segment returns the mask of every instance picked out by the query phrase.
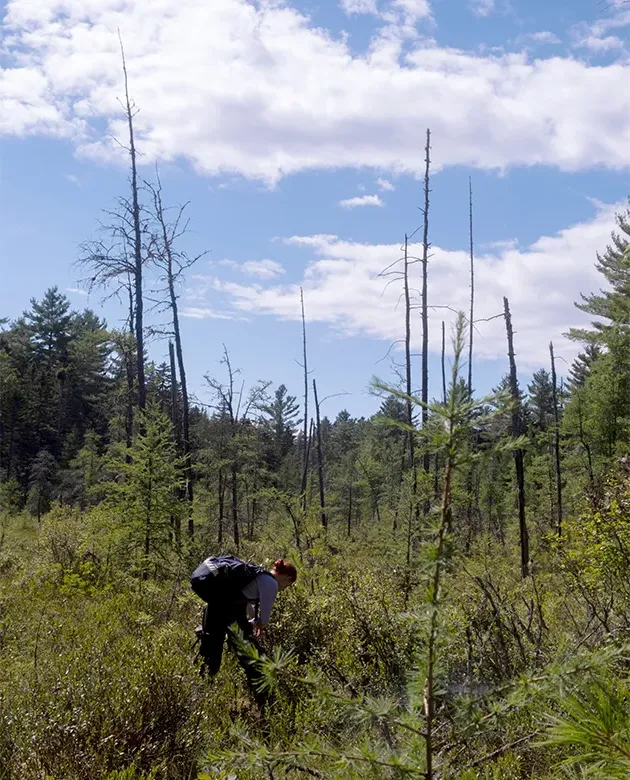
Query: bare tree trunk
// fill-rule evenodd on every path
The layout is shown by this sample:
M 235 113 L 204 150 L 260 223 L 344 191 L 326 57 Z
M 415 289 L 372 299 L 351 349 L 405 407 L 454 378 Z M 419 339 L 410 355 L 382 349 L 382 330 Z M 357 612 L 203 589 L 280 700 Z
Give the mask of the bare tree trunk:
M 132 444 L 133 436 L 134 408 L 133 404 L 134 400 L 134 378 L 132 354 L 128 354 L 127 350 L 123 341 L 122 347 L 125 364 L 127 387 L 127 401 L 125 427 L 127 452 L 127 462 L 131 462 L 131 456 L 129 452 Z M 134 320 L 135 322 L 134 310 L 133 291 L 131 279 L 128 279 L 129 311 L 129 329 L 132 339 L 134 335 Z
M 255 473 L 253 479 L 252 491 L 253 493 L 251 505 L 251 524 L 249 530 L 249 540 L 251 541 L 254 537 L 257 514 L 258 502 L 256 496 L 257 487 L 257 483 Z
M 576 394 L 577 398 L 577 407 L 579 431 L 579 435 L 580 441 L 585 450 L 587 457 L 588 475 L 591 488 L 594 489 L 595 483 L 591 450 L 591 449 L 586 438 L 584 430 L 581 397 L 579 390 Z
M 134 135 L 133 119 L 135 115 L 130 101 L 128 85 L 128 77 L 122 39 L 120 39 L 125 88 L 125 110 L 129 133 L 129 150 L 131 166 L 132 213 L 133 231 L 133 250 L 135 294 L 135 328 L 137 363 L 138 405 L 142 411 L 146 405 L 146 388 L 144 358 L 143 301 L 143 274 L 142 237 L 140 221 L 140 210 L 138 193 L 137 158 Z
M 175 281 L 175 273 L 173 251 L 173 239 L 176 235 L 180 219 L 184 211 L 185 205 L 181 210 L 174 229 L 169 236 L 161 196 L 161 182 L 157 173 L 157 187 L 153 189 L 156 214 L 161 232 L 166 264 L 166 280 L 168 288 L 169 306 L 171 310 L 176 353 L 181 387 L 182 407 L 181 447 L 184 460 L 185 494 L 189 503 L 188 510 L 188 531 L 190 536 L 194 536 L 194 521 L 192 513 L 193 491 L 193 485 L 192 464 L 190 450 L 189 411 L 189 399 L 179 318 L 178 303 Z M 183 269 L 180 264 L 178 272 L 180 276 Z M 185 225 L 179 235 L 186 231 Z M 193 263 L 188 263 L 185 267 L 189 267 Z
M 220 467 L 218 473 L 218 546 L 220 550 L 223 543 L 223 528 L 224 506 L 224 495 L 223 472 L 222 466 Z
M 473 354 L 474 326 L 474 257 L 472 180 L 469 176 L 469 226 L 470 270 L 470 312 L 468 326 L 469 335 L 468 354 L 468 380 L 467 384 L 468 396 L 472 400 Z M 466 512 L 467 534 L 466 549 L 467 553 L 477 530 L 473 519 L 473 487 L 475 472 L 475 465 L 473 461 L 470 466 L 466 480 L 467 503 Z
M 554 411 L 555 433 L 554 440 L 555 462 L 556 487 L 557 495 L 557 525 L 558 535 L 562 534 L 563 509 L 562 500 L 562 481 L 561 472 L 560 447 L 559 410 L 557 392 L 557 381 L 553 343 L 549 342 L 552 376 L 552 394 Z
M 231 508 L 233 531 L 233 537 L 235 546 L 237 551 L 240 549 L 240 537 L 238 515 L 238 471 L 236 462 L 234 459 L 231 466 Z
M 469 329 L 468 377 L 468 392 L 470 398 L 472 396 L 473 358 L 474 311 L 474 255 L 473 232 L 473 213 L 472 180 L 469 176 L 469 227 L 470 249 L 470 306 Z
M 400 476 L 398 481 L 398 485 L 401 485 L 404 478 L 405 466 L 408 444 L 406 436 L 402 442 L 402 450 L 400 460 Z M 402 491 L 398 490 L 399 499 L 396 504 L 394 511 L 392 530 L 393 535 L 395 536 L 398 528 L 398 518 L 401 500 L 400 499 L 402 495 Z
M 428 261 L 430 244 L 429 243 L 429 195 L 430 145 L 431 131 L 427 128 L 425 154 L 424 203 L 423 215 L 424 217 L 422 267 L 423 271 L 422 294 L 422 324 L 423 328 L 422 339 L 422 428 L 425 435 L 428 422 L 428 394 L 429 388 L 428 359 L 429 332 L 428 317 Z M 430 455 L 426 448 L 423 457 L 423 469 L 426 475 L 430 472 Z M 429 507 L 428 502 L 425 502 L 425 514 L 428 513 Z
M 347 537 L 350 538 L 351 536 L 352 508 L 353 510 L 353 487 L 351 482 L 349 488 L 349 499 L 347 519 Z
M 317 435 L 318 474 L 319 480 L 320 514 L 322 527 L 326 530 L 328 526 L 327 516 L 325 510 L 324 470 L 323 454 L 321 432 L 320 410 L 315 379 L 313 381 L 313 389 L 316 413 Z
M 169 359 L 171 386 L 171 420 L 173 428 L 173 433 L 174 439 L 179 449 L 180 443 L 179 408 L 178 399 L 178 388 L 175 361 L 174 347 L 172 342 L 169 340 Z
M 178 405 L 178 390 L 173 343 L 169 341 L 169 356 L 170 368 L 171 390 L 171 420 L 173 428 L 173 436 L 178 450 L 180 446 L 179 417 Z M 171 516 L 171 524 L 174 528 L 175 532 L 175 538 L 178 546 L 181 538 L 181 522 L 178 514 L 177 518 Z M 181 499 L 181 491 L 178 487 L 177 492 L 177 497 Z
M 446 341 L 445 330 L 445 324 L 442 320 L 442 339 L 441 362 L 442 379 L 443 399 L 443 403 L 446 404 L 447 400 L 446 371 L 445 364 Z
M 303 347 L 304 390 L 304 408 L 303 431 L 303 454 L 302 473 L 301 490 L 303 511 L 306 511 L 307 500 L 306 495 L 310 443 L 308 433 L 308 375 L 307 352 L 307 346 L 304 301 L 303 289 L 300 288 L 302 323 Z
M 303 505 L 302 504 L 303 511 L 306 511 L 306 503 L 308 476 L 308 469 L 310 461 L 312 443 L 314 431 L 313 421 L 311 418 L 307 439 L 305 445 L 305 455 L 303 464 L 302 473 L 300 493 L 302 497 Z
M 403 275 L 405 304 L 405 358 L 406 380 L 406 408 L 407 424 L 409 428 L 407 435 L 408 443 L 408 466 L 412 473 L 412 504 L 415 517 L 419 517 L 419 508 L 417 504 L 417 472 L 415 454 L 415 437 L 413 429 L 413 406 L 411 398 L 412 390 L 411 345 L 411 310 L 409 284 L 408 237 L 405 233 L 404 246 L 404 271 Z
M 514 457 L 516 476 L 519 520 L 521 558 L 521 574 L 524 579 L 529 575 L 529 540 L 525 512 L 524 458 L 522 449 L 520 447 L 514 450 Z M 504 296 L 504 313 L 506 326 L 510 372 L 510 388 L 513 406 L 512 415 L 512 436 L 519 437 L 522 433 L 520 399 L 513 341 L 513 331 L 508 299 Z

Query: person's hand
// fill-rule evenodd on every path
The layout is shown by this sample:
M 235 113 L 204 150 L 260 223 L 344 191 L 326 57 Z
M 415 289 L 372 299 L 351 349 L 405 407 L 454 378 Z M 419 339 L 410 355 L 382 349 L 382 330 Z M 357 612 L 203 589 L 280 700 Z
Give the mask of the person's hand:
M 254 635 L 256 639 L 260 639 L 262 637 L 264 630 L 262 625 L 259 624 L 255 626 Z

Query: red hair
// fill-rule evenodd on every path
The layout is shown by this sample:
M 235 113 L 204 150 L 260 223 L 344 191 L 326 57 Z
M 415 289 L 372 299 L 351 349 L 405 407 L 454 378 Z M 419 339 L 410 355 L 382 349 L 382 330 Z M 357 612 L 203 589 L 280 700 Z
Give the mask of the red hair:
M 297 572 L 296 568 L 294 564 L 281 558 L 276 561 L 274 565 L 274 569 L 278 574 L 286 576 L 292 581 L 290 582 L 295 582 L 297 578 Z

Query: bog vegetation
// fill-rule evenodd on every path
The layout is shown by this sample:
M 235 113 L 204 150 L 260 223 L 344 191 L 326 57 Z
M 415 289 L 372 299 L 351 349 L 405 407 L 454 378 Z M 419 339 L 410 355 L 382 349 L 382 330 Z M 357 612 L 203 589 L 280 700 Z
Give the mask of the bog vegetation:
M 178 294 L 193 259 L 180 250 L 186 212 L 166 209 L 160 182 L 140 180 L 130 133 L 130 186 L 97 239 L 86 243 L 80 261 L 87 282 L 129 302 L 127 328 L 113 330 L 91 310 L 77 312 L 56 288 L 41 293 L 17 321 L 4 321 L 0 337 L 0 777 L 10 780 L 265 778 L 594 778 L 630 778 L 630 673 L 627 650 L 630 627 L 630 238 L 629 214 L 619 215 L 617 234 L 596 260 L 607 292 L 585 297 L 580 306 L 599 320 L 592 330 L 570 333 L 584 348 L 573 364 L 558 372 L 553 350 L 526 388 L 518 380 L 518 331 L 507 300 L 496 303 L 506 327 L 506 372 L 486 399 L 474 391 L 474 294 L 469 312 L 459 314 L 444 347 L 442 388 L 438 398 L 429 397 L 427 334 L 430 298 L 429 135 L 419 252 L 405 235 L 400 259 L 384 271 L 384 281 L 401 285 L 406 337 L 399 382 L 372 381 L 381 409 L 368 420 L 343 411 L 331 420 L 308 362 L 307 327 L 295 335 L 304 365 L 304 385 L 295 396 L 278 378 L 271 383 L 242 376 L 227 350 L 201 401 L 189 397 L 178 317 Z M 282 554 L 298 563 L 299 583 L 279 598 L 265 639 L 264 682 L 274 693 L 274 707 L 261 716 L 239 667 L 229 655 L 219 676 L 209 682 L 198 675 L 193 642 L 201 605 L 188 587 L 188 576 L 201 559 L 224 550 L 267 564 Z M 170 362 L 158 365 L 147 358 L 145 310 L 157 300 L 168 326 Z M 424 350 L 417 367 L 410 348 L 414 330 L 422 330 Z M 149 268 L 163 288 L 147 297 L 144 277 Z M 475 289 L 471 199 L 471 294 Z M 133 103 L 126 101 L 129 129 L 133 130 Z

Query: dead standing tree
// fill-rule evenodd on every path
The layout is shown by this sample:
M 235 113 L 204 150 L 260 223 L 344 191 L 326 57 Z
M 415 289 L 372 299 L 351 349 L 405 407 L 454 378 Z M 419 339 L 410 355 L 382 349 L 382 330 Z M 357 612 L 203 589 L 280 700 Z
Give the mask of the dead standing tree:
M 155 304 L 158 310 L 170 312 L 181 391 L 182 402 L 181 449 L 184 458 L 185 492 L 189 504 L 188 515 L 188 529 L 190 536 L 194 535 L 194 522 L 191 508 L 193 500 L 193 480 L 190 447 L 189 398 L 181 334 L 178 301 L 180 288 L 184 282 L 186 273 L 206 252 L 191 258 L 178 247 L 179 240 L 188 232 L 189 220 L 184 216 L 188 203 L 174 209 L 174 218 L 170 221 L 162 199 L 162 187 L 159 173 L 156 168 L 156 184 L 144 184 L 152 197 L 152 216 L 154 223 L 154 234 L 151 246 L 151 260 L 161 273 L 159 281 L 161 288 L 158 292 L 159 297 Z
M 474 301 L 475 297 L 474 278 L 474 252 L 473 229 L 473 203 L 472 180 L 469 176 L 469 221 L 470 277 L 470 313 L 468 329 L 469 333 L 468 366 L 468 382 L 467 384 L 469 397 L 472 398 L 473 364 L 473 345 L 474 323 Z
M 135 340 L 135 367 L 128 366 L 126 370 L 129 394 L 126 429 L 129 445 L 133 423 L 132 386 L 135 382 L 135 392 L 138 407 L 142 410 L 146 407 L 146 385 L 144 361 L 144 306 L 143 269 L 149 255 L 148 244 L 150 243 L 146 212 L 140 203 L 137 164 L 138 155 L 135 143 L 134 121 L 137 111 L 129 95 L 128 75 L 122 39 L 120 43 L 124 79 L 125 101 L 121 102 L 129 132 L 128 147 L 117 141 L 130 155 L 130 196 L 118 197 L 116 209 L 104 211 L 108 223 L 100 222 L 100 231 L 106 238 L 84 243 L 78 264 L 86 269 L 89 275 L 81 281 L 90 292 L 96 289 L 113 289 L 105 298 L 125 296 L 129 303 L 129 329 Z
M 514 349 L 512 322 L 508 299 L 504 296 L 504 315 L 507 335 L 509 366 L 510 366 L 509 381 L 512 407 L 511 434 L 518 439 L 523 433 L 521 406 Z M 524 457 L 523 450 L 518 446 L 514 451 L 514 457 L 516 476 L 521 556 L 521 574 L 524 579 L 529 575 L 529 541 L 525 510 Z
M 560 419 L 558 399 L 557 380 L 553 343 L 551 341 L 549 346 L 551 363 L 552 387 L 552 395 L 554 415 L 554 441 L 555 469 L 557 500 L 557 527 L 558 535 L 562 534 L 563 507 L 562 504 L 562 482 L 560 452 Z
M 417 471 L 415 455 L 415 434 L 413 427 L 412 378 L 411 351 L 411 309 L 409 283 L 409 266 L 408 237 L 405 233 L 403 264 L 403 274 L 405 305 L 405 359 L 406 399 L 406 413 L 408 429 L 408 466 L 412 473 L 412 500 L 414 513 L 418 518 L 417 495 Z M 408 550 L 408 565 L 410 556 L 410 544 Z
M 300 494 L 302 497 L 302 507 L 304 513 L 306 511 L 307 499 L 308 466 L 309 462 L 311 442 L 309 434 L 308 407 L 308 377 L 307 346 L 305 313 L 303 288 L 300 288 L 303 347 L 303 362 L 302 366 L 304 374 L 304 409 L 303 424 L 302 455 L 302 472 L 300 486 Z
M 268 402 L 267 393 L 270 382 L 260 382 L 250 390 L 246 399 L 244 395 L 244 382 L 237 390 L 236 379 L 241 370 L 232 368 L 228 349 L 223 344 L 223 356 L 220 363 L 225 366 L 228 376 L 227 385 L 208 375 L 204 377 L 215 398 L 215 403 L 211 406 L 219 416 L 226 419 L 229 431 L 229 455 L 232 529 L 234 544 L 238 552 L 240 545 L 240 532 L 238 514 L 239 501 L 238 490 L 238 483 L 240 468 L 241 456 L 238 439 L 239 431 L 254 409 L 259 409 Z M 220 478 L 222 473 L 220 469 L 219 474 Z
M 135 143 L 133 118 L 138 113 L 130 99 L 128 84 L 128 76 L 123 45 L 119 34 L 125 89 L 125 112 L 129 133 L 129 145 L 128 150 L 130 158 L 131 172 L 131 220 L 133 231 L 133 239 L 131 243 L 134 271 L 133 275 L 135 291 L 135 321 L 136 353 L 137 357 L 136 368 L 138 391 L 138 406 L 142 411 L 146 405 L 146 387 L 144 363 L 144 327 L 143 304 L 143 267 L 144 263 L 141 221 L 141 211 L 139 201 L 139 190 L 137 168 L 137 155 Z
M 428 360 L 429 346 L 428 290 L 428 265 L 430 244 L 429 239 L 429 222 L 430 168 L 431 132 L 428 128 L 426 134 L 425 159 L 424 195 L 423 221 L 422 288 L 421 310 L 422 314 L 422 423 L 423 434 L 426 438 L 428 422 L 429 382 Z M 425 442 L 425 450 L 423 456 L 423 470 L 426 476 L 430 471 L 430 454 Z M 424 504 L 424 515 L 428 514 L 430 506 L 427 499 Z
M 418 307 L 411 303 L 411 289 L 409 283 L 409 271 L 411 265 L 420 262 L 420 258 L 409 255 L 409 243 L 417 231 L 410 235 L 405 234 L 402 250 L 402 255 L 378 275 L 385 278 L 391 277 L 386 286 L 398 281 L 402 281 L 403 287 L 402 295 L 405 306 L 405 329 L 404 348 L 405 352 L 404 381 L 406 396 L 405 403 L 407 430 L 403 449 L 401 465 L 401 489 L 405 472 L 405 463 L 412 476 L 411 493 L 411 503 L 409 509 L 407 543 L 407 565 L 410 563 L 413 530 L 412 523 L 413 518 L 419 520 L 419 510 L 417 499 L 418 478 L 415 451 L 415 438 L 413 409 L 412 362 L 411 343 L 412 339 L 411 316 L 411 310 Z M 394 519 L 394 534 L 397 529 L 397 515 Z M 394 364 L 397 372 L 400 376 L 398 365 Z M 399 267 L 402 262 L 402 271 Z
M 321 432 L 320 407 L 317 391 L 316 380 L 313 378 L 313 388 L 316 416 L 317 452 L 320 507 L 320 516 L 323 529 L 327 531 L 328 523 L 325 507 L 324 468 L 324 463 Z
M 473 203 L 472 180 L 469 176 L 469 246 L 470 268 L 470 312 L 468 326 L 468 375 L 467 388 L 469 399 L 472 399 L 473 389 L 472 385 L 473 377 L 473 355 L 474 333 L 474 252 L 473 229 Z M 466 546 L 468 550 L 475 532 L 473 525 L 473 505 L 474 501 L 473 490 L 476 474 L 475 464 L 471 462 L 466 478 L 467 505 L 466 509 L 467 523 L 467 539 Z

